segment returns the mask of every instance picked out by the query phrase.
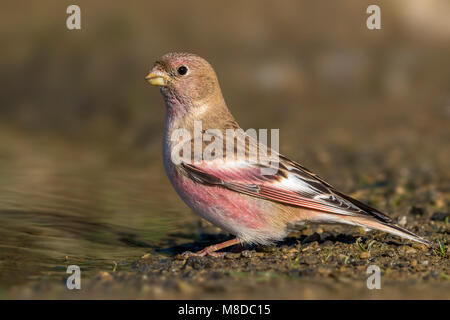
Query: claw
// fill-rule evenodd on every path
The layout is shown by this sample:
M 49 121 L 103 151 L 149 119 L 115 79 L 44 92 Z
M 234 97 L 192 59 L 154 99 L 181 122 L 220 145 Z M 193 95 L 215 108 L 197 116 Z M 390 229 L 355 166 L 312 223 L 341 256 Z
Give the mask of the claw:
M 186 258 L 194 256 L 201 257 L 205 256 L 209 256 L 217 258 L 221 258 L 225 256 L 227 254 L 224 252 L 218 252 L 216 251 L 239 243 L 241 242 L 236 238 L 235 239 L 229 240 L 219 244 L 209 246 L 197 252 L 193 252 L 187 251 L 181 254 L 180 257 L 182 258 Z

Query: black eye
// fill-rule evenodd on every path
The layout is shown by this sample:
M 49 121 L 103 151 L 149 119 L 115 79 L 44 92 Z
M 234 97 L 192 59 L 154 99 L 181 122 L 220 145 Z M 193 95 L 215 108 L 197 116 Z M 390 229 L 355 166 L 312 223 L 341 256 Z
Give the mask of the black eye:
M 178 74 L 180 75 L 184 75 L 186 74 L 188 70 L 186 66 L 180 66 L 177 70 Z

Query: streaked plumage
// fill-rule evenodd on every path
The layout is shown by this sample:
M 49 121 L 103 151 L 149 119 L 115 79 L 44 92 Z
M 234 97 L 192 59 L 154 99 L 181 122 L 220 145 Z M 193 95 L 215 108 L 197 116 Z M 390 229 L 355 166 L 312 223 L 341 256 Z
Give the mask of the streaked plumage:
M 201 121 L 204 130 L 217 129 L 225 135 L 226 129 L 238 129 L 239 126 L 229 111 L 223 98 L 216 75 L 209 63 L 196 55 L 185 53 L 171 53 L 165 55 L 158 60 L 146 79 L 152 84 L 160 86 L 167 108 L 163 147 L 165 169 L 172 184 L 185 203 L 205 219 L 236 236 L 238 240 L 205 248 L 198 255 L 210 254 L 223 247 L 241 242 L 265 244 L 283 239 L 295 226 L 307 223 L 335 223 L 355 225 L 383 231 L 428 245 L 428 241 L 397 225 L 384 213 L 338 191 L 322 179 L 299 164 L 269 149 L 268 155 L 278 155 L 278 161 L 269 163 L 269 156 L 261 162 L 253 163 L 248 161 L 249 155 L 256 150 L 247 147 L 244 155 L 234 152 L 234 160 L 227 160 L 225 147 L 223 159 L 190 162 L 186 161 L 176 165 L 171 161 L 171 152 L 174 146 L 170 138 L 175 129 L 184 128 L 194 136 L 194 121 Z M 263 175 L 261 169 L 273 166 L 273 174 Z M 185 67 L 187 71 L 183 75 L 180 67 Z M 253 139 L 244 135 L 243 139 Z M 223 147 L 227 143 L 223 137 Z M 193 146 L 193 141 L 186 141 Z

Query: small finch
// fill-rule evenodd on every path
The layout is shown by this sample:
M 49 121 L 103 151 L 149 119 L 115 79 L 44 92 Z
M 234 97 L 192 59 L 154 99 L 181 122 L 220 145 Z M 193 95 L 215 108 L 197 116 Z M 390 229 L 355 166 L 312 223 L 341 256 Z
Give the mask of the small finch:
M 248 156 L 255 152 L 246 147 L 244 154 L 237 152 L 236 148 L 224 148 L 222 158 L 187 161 L 193 159 L 195 130 L 195 122 L 201 122 L 203 132 L 213 129 L 224 135 L 215 135 L 214 139 L 223 139 L 223 146 L 227 144 L 224 137 L 227 130 L 240 128 L 225 103 L 215 71 L 207 61 L 197 55 L 186 53 L 169 53 L 158 59 L 145 79 L 152 85 L 159 86 L 166 105 L 166 113 L 163 143 L 163 155 L 165 170 L 175 190 L 188 206 L 206 220 L 237 237 L 222 243 L 209 246 L 196 253 L 188 252 L 184 254 L 202 256 L 206 255 L 219 256 L 224 255 L 215 251 L 240 243 L 267 244 L 284 239 L 288 233 L 300 225 L 308 223 L 323 223 L 344 224 L 379 230 L 414 241 L 429 245 L 428 241 L 401 227 L 385 214 L 337 190 L 321 178 L 304 167 L 262 144 L 258 143 L 258 150 L 262 147 L 267 148 L 267 154 L 276 155 L 277 162 L 270 161 L 248 162 Z M 192 138 L 183 142 L 190 146 L 188 158 L 184 153 L 182 161 L 174 161 L 172 157 L 176 143 L 171 135 L 178 130 L 189 133 Z M 253 140 L 251 136 L 245 135 L 243 139 Z M 276 169 L 265 173 L 262 169 Z M 206 142 L 202 141 L 202 147 L 208 146 Z

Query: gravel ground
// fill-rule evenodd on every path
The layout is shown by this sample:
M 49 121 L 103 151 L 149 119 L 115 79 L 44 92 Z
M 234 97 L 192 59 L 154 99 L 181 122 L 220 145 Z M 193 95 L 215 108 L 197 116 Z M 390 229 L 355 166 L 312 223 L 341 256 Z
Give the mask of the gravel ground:
M 450 299 L 450 273 L 449 254 L 447 245 L 449 230 L 448 215 L 436 213 L 430 219 L 411 215 L 406 218 L 408 228 L 435 241 L 435 247 L 429 248 L 424 245 L 407 242 L 379 232 L 367 233 L 363 230 L 343 227 L 310 227 L 291 235 L 286 241 L 272 246 L 243 247 L 237 246 L 228 251 L 224 258 L 202 257 L 185 258 L 179 254 L 186 250 L 197 250 L 210 243 L 225 240 L 227 235 L 214 232 L 215 228 L 207 226 L 202 230 L 212 230 L 202 236 L 203 240 L 151 251 L 132 264 L 131 271 L 100 272 L 84 284 L 81 292 L 69 292 L 62 286 L 39 284 L 26 290 L 13 290 L 12 294 L 22 298 L 35 297 L 82 298 L 128 298 L 173 299 L 222 298 L 230 299 L 263 298 L 274 299 L 401 298 Z M 381 289 L 367 289 L 368 268 L 373 264 L 381 269 Z

